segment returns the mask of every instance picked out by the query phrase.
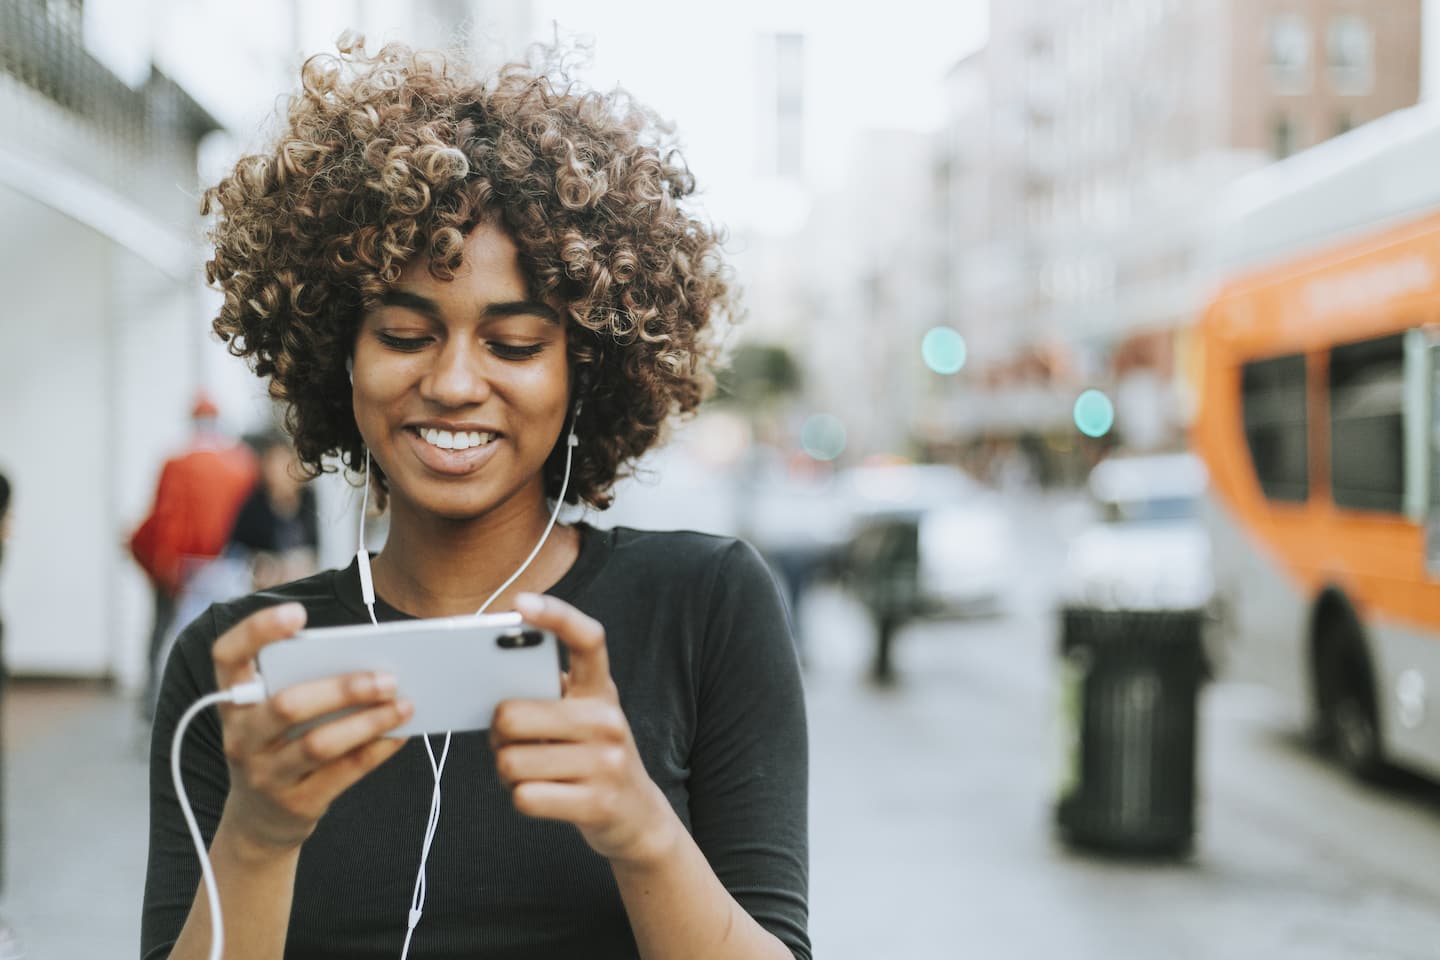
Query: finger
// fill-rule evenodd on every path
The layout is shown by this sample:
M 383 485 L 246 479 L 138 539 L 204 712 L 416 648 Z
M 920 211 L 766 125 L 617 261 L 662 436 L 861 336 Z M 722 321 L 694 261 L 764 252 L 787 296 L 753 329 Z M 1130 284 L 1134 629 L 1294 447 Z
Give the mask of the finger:
M 600 623 L 569 604 L 554 597 L 525 593 L 516 598 L 516 609 L 533 626 L 553 631 L 568 650 L 569 664 L 568 697 L 599 696 L 614 698 L 614 686 L 610 673 L 604 628 Z
M 510 743 L 546 741 L 573 742 L 597 741 L 625 743 L 629 726 L 619 705 L 596 699 L 588 698 L 557 701 L 529 700 L 508 700 L 498 705 L 492 719 L 490 737 L 492 749 L 498 749 Z
M 293 602 L 273 606 L 252 614 L 221 635 L 212 650 L 218 688 L 222 690 L 253 678 L 255 674 L 254 659 L 259 650 L 268 644 L 292 636 L 304 626 L 307 614 L 303 605 Z
M 247 737 L 257 744 L 267 744 L 285 737 L 290 729 L 331 713 L 349 708 L 365 707 L 390 701 L 396 697 L 397 685 L 394 677 L 386 673 L 369 671 L 338 675 L 295 684 L 273 694 L 261 709 L 253 712 L 255 718 L 247 727 Z
M 581 781 L 602 778 L 607 779 L 620 775 L 625 769 L 626 755 L 624 749 L 616 743 L 600 747 L 589 744 L 560 743 L 556 744 L 514 744 L 502 747 L 495 755 L 497 774 L 508 787 L 530 781 Z
M 593 785 L 537 780 L 519 783 L 512 792 L 512 802 L 519 812 L 532 817 L 569 822 L 582 827 L 603 821 L 606 812 L 596 800 L 597 792 Z
M 413 704 L 404 699 L 368 708 L 316 726 L 278 748 L 271 773 L 275 781 L 282 784 L 295 783 L 313 774 L 325 766 L 378 739 L 386 738 L 386 734 L 407 721 L 413 713 Z M 401 738 L 388 738 L 401 742 Z
M 318 768 L 301 782 L 299 786 L 309 797 L 312 805 L 319 809 L 326 809 L 333 800 L 402 749 L 407 741 L 399 738 L 381 737 L 370 741 Z

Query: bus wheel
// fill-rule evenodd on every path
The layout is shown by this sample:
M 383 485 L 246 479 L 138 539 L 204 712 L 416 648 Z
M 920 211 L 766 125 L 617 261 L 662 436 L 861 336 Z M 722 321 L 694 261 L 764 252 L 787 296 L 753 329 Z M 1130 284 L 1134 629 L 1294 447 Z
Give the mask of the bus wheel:
M 1323 626 L 1319 652 L 1319 680 L 1320 712 L 1326 739 L 1342 767 L 1359 779 L 1373 781 L 1382 779 L 1387 770 L 1382 748 L 1370 662 L 1361 639 L 1349 624 L 1333 622 Z

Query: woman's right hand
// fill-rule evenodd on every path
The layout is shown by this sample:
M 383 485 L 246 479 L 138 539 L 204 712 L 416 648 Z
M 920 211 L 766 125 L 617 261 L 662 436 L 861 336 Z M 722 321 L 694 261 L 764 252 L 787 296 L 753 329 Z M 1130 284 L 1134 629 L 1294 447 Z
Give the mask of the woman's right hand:
M 256 852 L 290 853 L 303 843 L 335 798 L 402 748 L 404 740 L 384 736 L 410 718 L 412 705 L 396 698 L 393 678 L 373 673 L 354 673 L 298 684 L 272 694 L 268 700 L 252 705 L 225 704 L 219 707 L 231 786 L 220 825 Z M 263 646 L 293 636 L 306 622 L 304 606 L 289 602 L 254 613 L 223 634 L 213 646 L 213 660 L 220 690 L 256 678 L 255 656 Z M 346 707 L 360 710 L 293 736 L 291 728 Z

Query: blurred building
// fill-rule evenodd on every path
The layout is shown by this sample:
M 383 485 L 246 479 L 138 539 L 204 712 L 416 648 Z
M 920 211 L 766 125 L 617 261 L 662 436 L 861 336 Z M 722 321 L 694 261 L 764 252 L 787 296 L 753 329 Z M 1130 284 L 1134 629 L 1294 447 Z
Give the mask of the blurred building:
M 974 345 L 975 368 L 952 399 L 952 418 L 963 441 L 995 434 L 1070 435 L 1069 404 L 1083 387 L 1105 387 L 1116 400 L 1118 438 L 1135 447 L 1159 447 L 1178 443 L 1186 415 L 1175 372 L 1185 361 L 1185 329 L 1202 307 L 1215 279 L 1201 255 L 1221 190 L 1241 175 L 1417 101 L 1420 81 L 1421 0 L 1215 0 L 1205 3 L 1152 0 L 1121 4 L 1100 0 L 997 0 L 993 5 L 989 48 L 957 66 L 950 76 L 951 117 L 946 136 L 952 199 L 947 233 L 952 247 L 948 315 Z M 977 211 L 958 198 L 985 197 Z
M 840 417 L 847 435 L 841 460 L 848 463 L 875 454 L 911 454 L 914 424 L 927 415 L 937 383 L 921 362 L 920 343 L 927 329 L 943 322 L 944 253 L 940 186 L 933 136 L 916 130 L 863 130 L 851 151 L 848 174 L 838 188 L 815 195 L 807 205 L 807 216 L 794 232 L 771 237 L 751 235 L 736 263 L 745 278 L 746 336 L 788 348 L 803 373 L 804 391 L 769 439 L 789 449 L 798 448 L 805 418 L 816 413 Z
M 272 115 L 296 84 L 303 55 L 329 49 L 345 27 L 358 27 L 374 40 L 404 39 L 417 44 L 458 45 L 484 64 L 519 56 L 533 35 L 532 0 L 428 0 L 407 5 L 303 4 L 295 0 L 258 0 L 242 6 L 211 0 L 0 0 L 0 216 L 8 226 L 0 242 L 0 281 L 7 293 L 0 365 L 0 468 L 14 481 L 13 538 L 0 588 L 7 625 L 6 660 L 15 673 L 111 677 L 128 686 L 142 678 L 149 591 L 122 544 L 148 508 L 161 462 L 185 441 L 192 395 L 201 384 L 219 399 L 223 415 L 234 432 L 265 424 L 273 413 L 258 382 L 208 334 L 219 298 L 203 286 L 204 244 L 199 195 L 243 151 L 260 145 Z M 335 480 L 321 540 L 329 560 L 354 550 L 348 489 Z
M 0 281 L 7 293 L 3 348 L 0 355 L 0 460 L 15 484 L 13 560 L 3 576 L 8 661 L 15 672 L 112 674 L 127 627 L 138 641 L 147 605 L 120 543 L 154 481 L 160 451 L 182 436 L 201 348 L 196 159 L 199 143 L 219 123 L 164 71 L 149 67 L 129 84 L 86 50 L 81 2 L 0 2 L 0 217 L 5 223 Z M 136 589 L 126 617 L 124 593 L 127 582 Z

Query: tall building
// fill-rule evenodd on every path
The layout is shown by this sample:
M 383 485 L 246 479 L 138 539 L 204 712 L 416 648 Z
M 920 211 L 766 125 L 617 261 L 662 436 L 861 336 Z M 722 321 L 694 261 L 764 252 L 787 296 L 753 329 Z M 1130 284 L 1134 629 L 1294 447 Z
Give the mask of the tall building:
M 945 199 L 943 227 L 948 278 L 944 313 L 948 323 L 963 334 L 969 350 L 965 372 L 951 382 L 918 429 L 930 447 L 966 442 L 990 434 L 1015 435 L 1056 420 L 1062 403 L 1046 387 L 1049 347 L 1044 322 L 1052 307 L 1054 290 L 1041 280 L 1045 276 L 1048 236 L 1042 227 L 1053 203 L 1061 158 L 1056 138 L 1061 85 L 1056 62 L 1057 26 L 1048 6 L 1037 3 L 993 4 L 987 47 L 957 62 L 945 79 L 946 121 L 939 140 Z
M 1012 116 L 972 135 L 996 143 L 1005 122 L 1020 129 L 1029 187 L 1024 206 L 1008 203 L 1013 222 L 1023 223 L 1023 254 L 1015 255 L 1013 239 L 991 248 L 1020 266 L 1023 287 L 1021 315 L 1006 325 L 1013 332 L 1009 360 L 992 360 L 985 408 L 1004 412 L 1022 407 L 1007 400 L 1027 372 L 1044 381 L 1055 402 L 1033 405 L 1034 421 L 1020 425 L 1003 413 L 968 424 L 976 434 L 996 428 L 1063 432 L 1072 393 L 1091 385 L 1116 389 L 1120 438 L 1141 448 L 1176 442 L 1184 410 L 1169 384 L 1184 347 L 1183 330 L 1201 308 L 1213 281 L 1200 254 L 1221 191 L 1238 176 L 1417 101 L 1420 81 L 1421 0 L 1214 0 L 1206 3 L 1148 0 L 1119 4 L 1102 0 L 995 0 L 984 74 L 991 110 Z M 976 322 L 1005 322 L 975 311 L 952 291 L 952 312 Z M 956 270 L 985 256 L 984 246 L 955 251 Z M 1007 68 L 1017 48 L 1036 51 L 1026 71 Z M 1003 157 L 991 147 L 989 177 L 1006 176 Z M 972 136 L 968 126 L 952 124 L 952 143 Z

